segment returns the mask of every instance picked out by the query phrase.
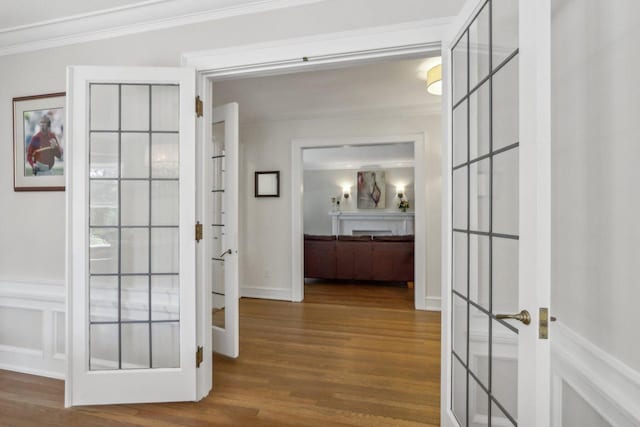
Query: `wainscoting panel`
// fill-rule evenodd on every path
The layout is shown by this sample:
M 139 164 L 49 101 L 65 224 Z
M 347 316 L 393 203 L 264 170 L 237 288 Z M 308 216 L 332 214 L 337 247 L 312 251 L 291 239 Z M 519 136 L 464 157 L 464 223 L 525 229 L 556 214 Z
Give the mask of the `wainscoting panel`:
M 584 426 L 600 426 L 608 424 L 618 427 L 640 426 L 640 374 L 613 357 L 560 322 L 553 324 L 552 331 L 552 423 L 554 427 L 579 425 Z
M 10 281 L 0 281 L 0 369 L 4 369 L 61 379 L 65 378 L 65 295 L 63 282 L 41 283 Z

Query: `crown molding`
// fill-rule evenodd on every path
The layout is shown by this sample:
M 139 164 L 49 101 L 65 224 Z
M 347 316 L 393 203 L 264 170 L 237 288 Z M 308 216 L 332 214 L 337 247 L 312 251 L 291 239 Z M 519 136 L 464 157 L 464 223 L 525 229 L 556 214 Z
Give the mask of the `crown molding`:
M 237 0 L 147 0 L 124 6 L 86 13 L 24 25 L 0 29 L 0 56 L 4 56 L 105 39 L 209 21 L 320 2 L 326 0 L 246 0 L 240 5 Z

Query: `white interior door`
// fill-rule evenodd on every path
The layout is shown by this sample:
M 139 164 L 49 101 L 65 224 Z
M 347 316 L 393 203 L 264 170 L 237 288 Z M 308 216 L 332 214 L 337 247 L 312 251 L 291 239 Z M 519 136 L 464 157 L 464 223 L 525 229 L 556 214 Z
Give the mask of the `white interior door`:
M 191 69 L 120 67 L 70 67 L 68 71 L 67 108 L 70 136 L 67 151 L 67 309 L 67 351 L 66 406 L 76 405 L 196 400 L 196 268 L 194 230 L 195 218 L 195 72 Z
M 465 5 L 450 42 L 442 48 L 449 79 L 447 100 L 450 131 L 448 161 L 450 192 L 448 223 L 448 302 L 443 321 L 443 361 L 445 380 L 443 390 L 443 420 L 445 425 L 478 426 L 549 426 L 549 340 L 539 336 L 540 308 L 549 308 L 549 226 L 548 149 L 549 135 L 548 38 L 550 18 L 547 0 L 472 0 Z
M 211 277 L 212 307 L 212 343 L 213 351 L 235 359 L 239 353 L 239 307 L 238 234 L 238 177 L 239 119 L 237 102 L 213 108 L 210 139 L 206 144 L 205 158 L 209 165 L 205 167 L 205 181 L 209 189 L 209 199 L 205 206 L 205 225 L 210 231 L 204 235 L 207 254 L 205 258 L 209 264 L 209 273 L 205 273 L 205 277 Z

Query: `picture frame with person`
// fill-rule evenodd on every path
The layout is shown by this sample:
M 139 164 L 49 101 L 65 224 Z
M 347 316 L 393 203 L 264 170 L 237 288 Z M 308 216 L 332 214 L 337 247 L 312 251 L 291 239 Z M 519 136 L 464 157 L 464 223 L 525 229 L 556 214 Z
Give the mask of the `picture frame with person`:
M 65 92 L 13 98 L 13 117 L 14 191 L 64 191 L 65 185 L 64 138 L 65 134 Z

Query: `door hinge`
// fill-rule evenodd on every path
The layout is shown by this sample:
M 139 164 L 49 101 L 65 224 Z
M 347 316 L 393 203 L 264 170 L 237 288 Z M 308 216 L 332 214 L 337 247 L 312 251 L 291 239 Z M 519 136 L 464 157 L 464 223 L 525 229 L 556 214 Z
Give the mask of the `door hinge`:
M 197 117 L 202 117 L 203 115 L 203 103 L 199 96 L 196 96 L 195 103 L 195 108 Z
M 195 226 L 195 239 L 198 243 L 203 237 L 203 227 L 201 223 L 197 222 Z
M 539 339 L 548 339 L 549 333 L 549 322 L 556 321 L 556 318 L 552 316 L 549 316 L 548 308 L 544 307 L 539 309 Z
M 196 366 L 198 369 L 203 361 L 203 348 L 202 346 L 198 346 L 197 348 L 196 355 Z

